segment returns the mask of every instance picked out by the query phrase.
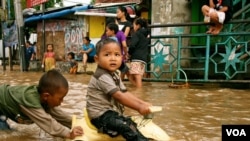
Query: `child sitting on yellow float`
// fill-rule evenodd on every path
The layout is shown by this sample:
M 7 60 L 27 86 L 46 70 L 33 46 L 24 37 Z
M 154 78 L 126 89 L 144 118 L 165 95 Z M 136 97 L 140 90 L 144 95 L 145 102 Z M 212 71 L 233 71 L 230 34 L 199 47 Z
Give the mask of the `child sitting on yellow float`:
M 128 91 L 120 79 L 119 75 L 116 72 L 120 66 L 122 62 L 122 54 L 121 49 L 119 43 L 112 39 L 108 38 L 98 42 L 96 46 L 96 53 L 95 60 L 98 66 L 89 83 L 87 91 L 87 112 L 92 124 L 99 130 L 97 131 L 107 134 L 112 137 L 118 136 L 120 134 L 128 141 L 148 141 L 148 139 L 141 134 L 137 128 L 135 123 L 128 117 L 126 117 L 122 114 L 124 110 L 124 106 L 131 108 L 139 112 L 140 114 L 145 115 L 151 113 L 149 108 L 150 104 L 136 97 Z

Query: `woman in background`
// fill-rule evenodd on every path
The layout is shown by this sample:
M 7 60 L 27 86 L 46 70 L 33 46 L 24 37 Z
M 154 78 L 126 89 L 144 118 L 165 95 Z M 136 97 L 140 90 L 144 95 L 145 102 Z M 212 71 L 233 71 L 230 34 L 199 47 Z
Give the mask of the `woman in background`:
M 130 21 L 131 19 L 129 13 L 128 13 L 126 8 L 122 6 L 120 6 L 119 8 L 118 6 L 117 13 L 117 20 L 119 28 L 119 30 L 123 31 L 123 32 L 127 39 L 127 45 L 129 46 L 129 42 L 128 42 L 130 39 L 130 34 L 132 26 L 132 23 Z
M 147 63 L 149 51 L 148 42 L 149 44 L 149 37 L 148 39 L 149 33 L 147 27 L 147 20 L 142 18 L 137 18 L 133 23 L 134 33 L 132 34 L 131 43 L 129 47 L 129 52 L 131 61 L 130 65 L 129 74 L 129 78 L 130 82 L 138 88 L 142 87 L 142 78 L 145 71 L 145 67 Z
M 96 53 L 94 44 L 92 44 L 90 38 L 88 37 L 84 37 L 83 42 L 84 43 L 82 47 L 82 49 L 80 53 L 84 54 L 83 55 L 83 64 L 84 72 L 86 72 L 87 64 L 87 62 L 92 63 L 94 62 L 94 57 Z

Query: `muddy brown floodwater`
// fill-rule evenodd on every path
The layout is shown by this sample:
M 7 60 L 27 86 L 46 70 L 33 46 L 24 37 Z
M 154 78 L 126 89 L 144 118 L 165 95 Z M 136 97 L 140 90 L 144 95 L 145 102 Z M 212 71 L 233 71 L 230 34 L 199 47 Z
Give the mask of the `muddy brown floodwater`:
M 135 89 L 128 81 L 124 81 L 125 84 L 130 92 L 134 93 L 137 96 L 155 105 L 163 107 L 163 111 L 155 114 L 153 121 L 164 129 L 171 138 L 175 141 L 221 141 L 221 124 L 250 124 L 250 101 L 249 103 L 250 95 L 250 89 L 238 89 L 222 88 L 211 85 L 192 86 L 188 89 L 175 89 L 169 88 L 167 82 L 143 82 L 143 89 Z M 64 74 L 64 76 L 69 80 L 70 89 L 68 94 L 61 105 L 63 109 L 71 114 L 75 114 L 79 116 L 83 115 L 82 109 L 85 107 L 86 101 L 85 97 L 87 85 L 91 75 L 83 74 L 74 75 Z M 0 131 L 0 141 L 15 141 L 59 141 L 64 139 L 52 137 L 44 132 L 37 126 L 35 124 L 27 125 L 23 125 L 17 124 L 12 121 L 8 120 L 8 122 L 13 130 L 9 131 Z M 18 70 L 4 72 L 0 70 L 0 84 L 4 83 L 14 85 L 25 85 L 36 84 L 43 72 L 21 72 Z M 138 114 L 138 113 L 128 109 L 126 113 L 133 115 Z

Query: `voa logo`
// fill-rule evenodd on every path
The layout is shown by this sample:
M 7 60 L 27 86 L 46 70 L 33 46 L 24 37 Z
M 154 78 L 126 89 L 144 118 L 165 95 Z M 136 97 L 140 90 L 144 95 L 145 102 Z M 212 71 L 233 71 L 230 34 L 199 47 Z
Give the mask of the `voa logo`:
M 244 129 L 226 129 L 226 132 L 228 136 L 246 136 L 246 133 Z

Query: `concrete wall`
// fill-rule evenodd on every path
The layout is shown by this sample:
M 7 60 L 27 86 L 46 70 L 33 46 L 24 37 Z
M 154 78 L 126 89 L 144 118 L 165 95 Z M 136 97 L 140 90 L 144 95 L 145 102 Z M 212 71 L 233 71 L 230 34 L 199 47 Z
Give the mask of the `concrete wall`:
M 54 46 L 54 50 L 56 54 L 56 59 L 59 60 L 63 59 L 68 52 L 74 52 L 75 54 L 79 54 L 79 52 L 82 48 L 83 41 L 83 37 L 87 35 L 88 30 L 87 27 L 88 27 L 86 22 L 83 16 L 81 17 L 80 17 L 76 20 L 56 20 L 46 21 L 45 26 L 45 45 L 49 44 L 53 44 Z M 42 23 L 39 23 L 37 27 L 37 52 L 38 56 L 37 59 L 41 60 L 43 55 L 44 50 L 43 45 Z M 46 50 L 46 45 L 45 48 Z
M 187 0 L 152 0 L 152 21 L 152 25 L 168 24 L 169 23 L 173 24 L 174 23 L 180 23 L 191 22 L 191 6 L 189 1 Z M 177 34 L 181 34 L 190 33 L 190 28 L 188 27 L 165 27 L 163 28 L 152 28 L 152 35 L 164 35 Z M 162 38 L 161 41 L 166 44 L 172 44 L 173 48 L 172 52 L 176 55 L 177 55 L 177 40 L 173 38 Z M 182 50 L 181 54 L 182 56 L 183 57 L 190 56 L 190 51 L 188 50 Z M 182 41 L 183 45 L 181 46 L 187 46 L 189 43 L 189 39 L 183 39 Z M 182 60 L 181 65 L 185 66 L 189 66 L 191 64 L 187 61 L 183 61 Z M 166 48 L 165 53 L 168 53 L 168 50 Z M 156 42 L 153 39 L 152 43 Z

